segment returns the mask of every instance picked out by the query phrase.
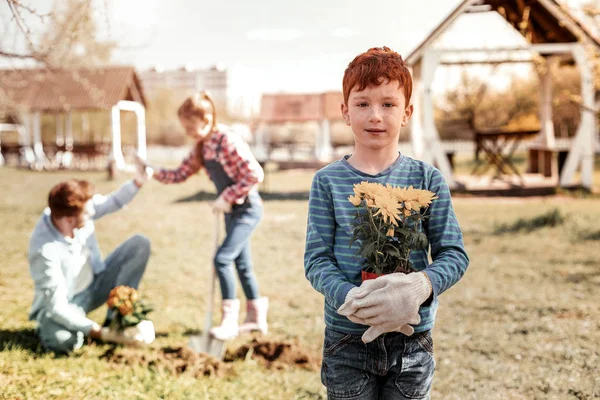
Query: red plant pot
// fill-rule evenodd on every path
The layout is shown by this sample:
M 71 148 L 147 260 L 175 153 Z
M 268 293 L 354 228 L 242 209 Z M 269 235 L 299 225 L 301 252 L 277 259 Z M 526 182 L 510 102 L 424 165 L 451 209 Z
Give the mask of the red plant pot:
M 362 281 L 364 281 L 378 278 L 382 274 L 372 273 L 374 272 L 361 271 L 361 275 Z

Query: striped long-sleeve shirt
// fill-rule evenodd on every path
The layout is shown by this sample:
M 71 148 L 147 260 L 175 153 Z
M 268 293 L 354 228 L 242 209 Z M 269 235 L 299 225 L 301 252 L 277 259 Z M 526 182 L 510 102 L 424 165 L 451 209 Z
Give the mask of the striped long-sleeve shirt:
M 252 154 L 247 144 L 234 131 L 220 130 L 212 133 L 208 139 L 202 147 L 203 160 L 216 160 L 222 165 L 225 172 L 235 183 L 224 190 L 222 194 L 228 203 L 243 203 L 250 190 L 256 187 L 264 178 L 263 169 Z M 181 183 L 200 170 L 201 166 L 197 160 L 196 145 L 177 168 L 172 170 L 164 169 L 157 170 L 153 175 L 154 179 L 166 184 Z M 220 145 L 220 150 L 217 154 Z
M 401 155 L 392 166 L 378 174 L 372 175 L 361 172 L 347 162 L 347 156 L 319 170 L 314 176 L 310 193 L 306 242 L 304 260 L 305 274 L 311 285 L 325 297 L 325 322 L 327 327 L 348 334 L 361 334 L 369 327 L 354 323 L 336 311 L 344 302 L 349 289 L 361 285 L 362 260 L 355 256 L 360 243 L 349 246 L 356 209 L 347 199 L 353 192 L 353 185 L 365 181 L 404 187 L 412 186 L 419 189 L 426 189 L 435 193 L 439 198 L 433 201 L 427 212 L 430 216 L 423 224 L 423 229 L 429 240 L 432 263 L 428 259 L 428 251 L 411 251 L 411 260 L 417 270 L 423 270 L 430 279 L 433 289 L 433 299 L 429 305 L 420 307 L 421 323 L 414 328 L 417 333 L 433 328 L 438 302 L 437 297 L 461 279 L 470 261 L 464 249 L 462 234 L 453 209 L 449 190 L 440 171 L 426 163 Z

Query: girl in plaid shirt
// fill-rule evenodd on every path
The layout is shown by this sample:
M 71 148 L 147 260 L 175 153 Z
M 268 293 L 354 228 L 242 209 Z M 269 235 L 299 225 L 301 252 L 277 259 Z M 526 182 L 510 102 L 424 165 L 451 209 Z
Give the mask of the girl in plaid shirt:
M 263 211 L 262 200 L 257 190 L 257 186 L 264 178 L 264 171 L 251 152 L 249 147 L 240 136 L 217 125 L 214 103 L 207 93 L 201 92 L 186 99 L 178 110 L 178 116 L 186 134 L 197 141 L 194 147 L 178 168 L 173 170 L 155 169 L 153 178 L 164 184 L 180 183 L 204 168 L 217 189 L 218 197 L 211 205 L 214 213 L 224 212 L 227 235 L 215 255 L 214 264 L 219 278 L 222 295 L 222 324 L 211 329 L 211 333 L 215 338 L 223 340 L 234 338 L 241 331 L 258 330 L 267 334 L 267 320 L 268 298 L 260 296 L 257 280 L 253 272 L 251 257 L 250 237 L 262 217 Z M 234 263 L 247 301 L 246 321 L 240 326 L 238 324 L 240 303 L 236 296 L 236 280 L 233 269 Z

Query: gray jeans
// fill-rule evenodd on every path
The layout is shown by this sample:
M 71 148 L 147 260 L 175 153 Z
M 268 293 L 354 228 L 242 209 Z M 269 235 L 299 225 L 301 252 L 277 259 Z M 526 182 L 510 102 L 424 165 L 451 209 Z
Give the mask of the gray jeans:
M 85 313 L 91 312 L 101 306 L 107 301 L 110 291 L 115 287 L 121 285 L 137 288 L 145 270 L 150 254 L 150 240 L 142 235 L 135 235 L 123 243 L 112 253 L 105 260 L 106 269 L 94 277 L 93 281 L 85 290 L 74 297 L 71 302 L 82 308 Z M 38 332 L 43 348 L 59 353 L 68 353 L 81 347 L 84 342 L 84 334 L 80 331 L 70 331 L 48 318 L 43 311 L 39 320 Z
M 415 334 L 409 337 L 399 333 L 388 333 L 367 344 L 362 343 L 361 336 L 341 333 L 327 328 L 325 333 L 321 379 L 327 390 L 328 399 L 351 399 L 355 400 L 388 399 L 429 399 L 435 366 L 433 355 L 433 344 L 430 331 Z

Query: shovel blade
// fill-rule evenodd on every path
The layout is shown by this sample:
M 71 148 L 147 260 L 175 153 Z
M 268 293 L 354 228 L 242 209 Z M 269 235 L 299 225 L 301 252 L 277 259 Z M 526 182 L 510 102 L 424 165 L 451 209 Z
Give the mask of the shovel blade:
M 224 356 L 226 348 L 225 342 L 221 340 L 215 338 L 210 335 L 209 336 L 201 335 L 195 335 L 190 337 L 188 346 L 196 353 L 204 353 L 216 358 L 219 360 L 222 360 Z

